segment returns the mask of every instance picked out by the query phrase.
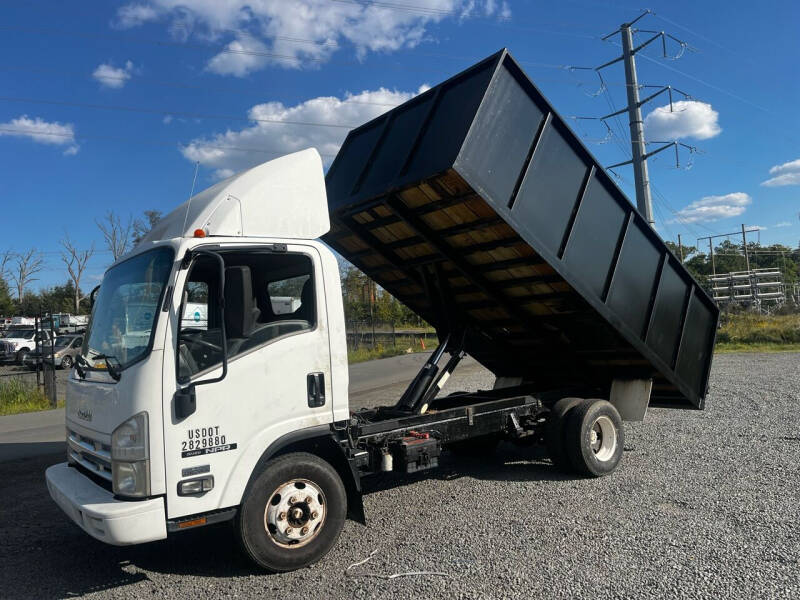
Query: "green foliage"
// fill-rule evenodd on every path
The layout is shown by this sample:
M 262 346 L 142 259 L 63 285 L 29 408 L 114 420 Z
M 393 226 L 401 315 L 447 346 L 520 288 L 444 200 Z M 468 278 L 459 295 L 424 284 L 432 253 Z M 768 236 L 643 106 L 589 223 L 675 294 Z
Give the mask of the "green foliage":
M 434 350 L 438 345 L 437 343 L 428 341 L 424 350 L 418 337 L 409 337 L 407 338 L 397 338 L 396 346 L 392 345 L 386 346 L 382 344 L 378 344 L 373 348 L 366 346 L 352 350 L 348 350 L 348 360 L 350 364 L 411 353 Z
M 0 415 L 6 415 L 45 410 L 53 408 L 45 396 L 42 390 L 34 383 L 29 383 L 17 378 L 4 378 L 0 380 Z
M 800 314 L 780 315 L 762 315 L 748 313 L 744 314 L 723 314 L 721 318 L 721 326 L 717 334 L 717 341 L 718 345 L 737 347 L 752 345 L 783 345 L 800 344 Z
M 49 312 L 58 313 L 74 313 L 74 285 L 70 279 L 64 284 L 42 289 L 37 293 L 27 291 L 21 301 L 8 298 L 9 302 L 3 302 L 3 284 L 0 280 L 0 316 L 33 316 Z M 88 314 L 89 310 L 88 302 L 81 302 L 81 309 L 80 314 Z
M 419 316 L 380 287 L 357 268 L 349 264 L 340 266 L 340 271 L 345 317 L 347 322 L 373 320 L 396 326 L 426 326 Z
M 8 315 L 13 313 L 14 309 L 14 303 L 11 297 L 9 287 L 6 281 L 0 278 L 0 315 Z

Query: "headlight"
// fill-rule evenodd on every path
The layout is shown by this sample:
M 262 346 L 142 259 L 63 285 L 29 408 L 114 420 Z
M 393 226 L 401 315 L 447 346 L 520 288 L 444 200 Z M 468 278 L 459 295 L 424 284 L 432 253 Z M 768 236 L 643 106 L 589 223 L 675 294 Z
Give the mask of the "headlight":
M 112 463 L 112 484 L 114 493 L 125 496 L 145 497 L 150 495 L 148 425 L 147 412 L 142 412 L 130 418 L 115 429 L 112 433 L 111 453 Z

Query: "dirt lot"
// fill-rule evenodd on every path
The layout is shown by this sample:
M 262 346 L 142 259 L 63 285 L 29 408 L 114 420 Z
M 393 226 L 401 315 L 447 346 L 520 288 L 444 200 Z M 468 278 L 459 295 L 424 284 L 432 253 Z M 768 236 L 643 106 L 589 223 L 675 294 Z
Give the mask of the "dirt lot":
M 628 424 L 625 456 L 619 470 L 610 477 L 596 480 L 567 478 L 556 472 L 541 453 L 504 445 L 496 456 L 473 461 L 446 456 L 441 469 L 426 476 L 368 481 L 365 501 L 368 527 L 348 522 L 334 551 L 318 565 L 288 575 L 262 575 L 240 555 L 229 527 L 222 525 L 180 534 L 164 541 L 137 547 L 116 548 L 97 543 L 68 522 L 48 497 L 43 480 L 45 466 L 62 460 L 62 454 L 0 464 L 0 598 L 63 598 L 86 594 L 94 598 L 167 598 L 276 597 L 287 594 L 300 598 L 665 598 L 797 598 L 800 593 L 800 493 L 800 405 L 799 354 L 729 354 L 716 357 L 706 412 L 651 409 L 644 423 Z M 488 374 L 477 366 L 454 376 L 453 389 L 490 385 Z M 373 576 L 418 570 L 439 570 L 447 576 L 422 575 L 385 579 Z M 375 552 L 373 560 L 346 573 L 347 567 Z

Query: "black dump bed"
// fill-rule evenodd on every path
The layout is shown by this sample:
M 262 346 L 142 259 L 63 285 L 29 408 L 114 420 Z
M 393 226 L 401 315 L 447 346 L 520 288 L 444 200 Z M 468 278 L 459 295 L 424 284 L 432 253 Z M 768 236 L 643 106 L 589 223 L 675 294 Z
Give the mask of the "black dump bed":
M 522 377 L 546 388 L 574 384 L 607 390 L 613 378 L 654 377 L 651 403 L 703 408 L 719 311 L 506 51 L 502 51 L 350 133 L 326 177 L 332 227 L 325 241 L 442 333 L 468 331 L 465 350 L 498 376 Z

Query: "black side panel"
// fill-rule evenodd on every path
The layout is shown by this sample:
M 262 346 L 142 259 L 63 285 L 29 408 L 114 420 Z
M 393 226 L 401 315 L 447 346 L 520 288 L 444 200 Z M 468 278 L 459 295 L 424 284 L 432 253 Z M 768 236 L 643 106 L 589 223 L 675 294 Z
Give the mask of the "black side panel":
M 681 322 L 686 298 L 691 286 L 677 273 L 673 260 L 669 260 L 664 266 L 663 272 L 651 320 L 652 324 L 647 335 L 646 342 L 666 364 L 672 366 L 681 334 L 681 328 L 674 325 Z
M 566 141 L 558 126 L 550 122 L 543 130 L 519 191 L 513 204 L 513 216 L 526 225 L 529 230 L 553 255 L 557 255 L 573 210 L 576 204 L 587 172 L 589 168 Z
M 419 131 L 433 102 L 433 96 L 429 94 L 425 96 L 418 101 L 406 104 L 390 117 L 394 119 L 371 160 L 367 175 L 360 188 L 363 193 L 370 195 L 374 190 L 383 191 L 382 185 L 386 181 L 391 181 L 395 179 L 403 165 L 397 158 L 407 156 L 411 149 L 415 138 L 413 133 Z
M 641 336 L 644 332 L 649 315 L 650 298 L 659 272 L 658 267 L 662 253 L 644 234 L 641 229 L 642 225 L 638 223 L 631 223 L 622 246 L 607 300 L 608 306 L 630 327 Z
M 695 290 L 690 300 L 689 308 L 684 327 L 684 333 L 676 366 L 676 373 L 691 387 L 695 389 L 702 389 L 707 375 L 706 368 L 713 348 L 712 344 L 714 339 L 716 319 L 712 315 L 708 307 L 701 299 Z
M 612 264 L 620 235 L 630 209 L 623 208 L 602 182 L 595 176 L 590 182 L 583 200 L 578 210 L 576 220 L 567 244 L 564 256 L 564 263 L 571 270 L 579 274 L 582 280 L 595 295 L 602 297 Z
M 531 141 L 540 127 L 544 114 L 520 85 L 515 77 L 506 69 L 498 71 L 494 82 L 481 107 L 477 122 L 491 124 L 484 127 L 474 127 L 470 133 L 470 138 L 458 161 L 473 174 L 473 187 L 507 205 L 511 197 L 519 175 L 532 148 Z M 524 135 L 517 134 L 525 131 Z
M 366 126 L 350 134 L 346 141 L 348 152 L 364 157 L 361 161 L 340 161 L 341 151 L 332 165 L 327 174 L 326 184 L 328 197 L 349 197 L 355 190 L 367 159 L 370 155 L 380 135 L 387 117 L 383 117 L 373 121 Z
M 440 171 L 448 168 L 453 165 L 485 92 L 489 81 L 494 71 L 492 63 L 486 63 L 482 68 L 474 72 L 468 77 L 456 78 L 451 84 L 443 86 L 432 115 L 406 170 L 409 175 L 423 174 L 427 175 L 431 170 Z

